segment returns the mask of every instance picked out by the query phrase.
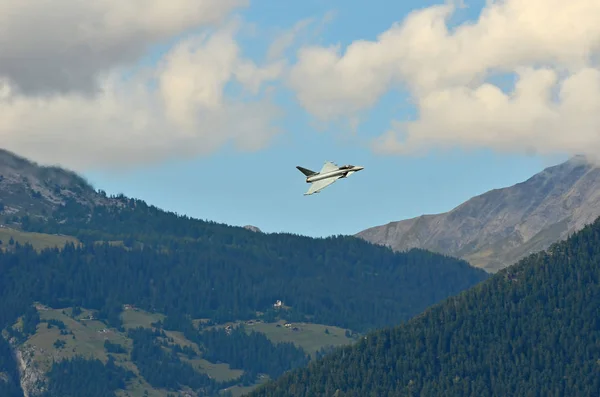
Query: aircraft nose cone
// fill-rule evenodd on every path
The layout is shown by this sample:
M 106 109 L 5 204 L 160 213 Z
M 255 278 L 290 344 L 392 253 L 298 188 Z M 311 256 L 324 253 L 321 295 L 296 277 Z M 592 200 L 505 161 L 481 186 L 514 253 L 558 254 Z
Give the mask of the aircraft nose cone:
M 361 166 L 356 166 L 355 169 L 357 171 L 363 170 L 365 168 Z

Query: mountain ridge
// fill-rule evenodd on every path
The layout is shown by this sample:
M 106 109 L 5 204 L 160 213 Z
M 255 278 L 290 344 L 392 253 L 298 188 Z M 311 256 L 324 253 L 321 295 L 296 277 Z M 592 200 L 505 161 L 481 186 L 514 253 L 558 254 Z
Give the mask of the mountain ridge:
M 465 259 L 475 266 L 493 272 L 510 265 L 529 254 L 546 248 L 551 244 L 577 231 L 600 215 L 600 167 L 589 162 L 582 156 L 574 156 L 566 162 L 547 168 L 524 181 L 507 187 L 495 189 L 473 197 L 447 212 L 425 215 L 372 227 L 359 232 L 355 236 L 376 244 L 388 246 L 397 251 L 413 248 L 421 248 Z

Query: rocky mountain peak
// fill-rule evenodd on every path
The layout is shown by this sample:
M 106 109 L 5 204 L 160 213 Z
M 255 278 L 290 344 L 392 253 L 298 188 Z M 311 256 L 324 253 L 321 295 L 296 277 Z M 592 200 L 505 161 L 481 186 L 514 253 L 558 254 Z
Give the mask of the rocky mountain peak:
M 367 229 L 355 235 L 371 242 L 389 246 L 393 249 L 401 251 L 412 248 L 422 248 L 462 258 L 489 271 L 495 271 L 512 264 L 530 253 L 545 249 L 552 243 L 580 229 L 600 215 L 600 168 L 590 163 L 582 156 L 574 156 L 566 162 L 547 168 L 523 182 L 505 188 L 495 189 L 474 197 L 446 213 L 418 217 Z

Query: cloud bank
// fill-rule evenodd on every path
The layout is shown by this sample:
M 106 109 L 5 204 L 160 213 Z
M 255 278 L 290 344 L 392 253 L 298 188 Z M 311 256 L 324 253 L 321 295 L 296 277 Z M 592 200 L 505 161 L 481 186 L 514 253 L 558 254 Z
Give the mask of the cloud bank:
M 57 0 L 51 3 L 28 0 L 0 0 L 0 135 L 3 147 L 43 163 L 58 163 L 77 170 L 138 165 L 187 156 L 208 155 L 227 145 L 246 151 L 264 149 L 280 131 L 273 124 L 283 114 L 270 97 L 269 83 L 285 80 L 304 109 L 322 121 L 345 119 L 353 126 L 361 112 L 373 107 L 387 91 L 408 89 L 418 116 L 410 120 L 395 120 L 371 145 L 380 154 L 413 154 L 436 147 L 489 148 L 512 152 L 543 153 L 566 152 L 593 155 L 600 152 L 600 7 L 598 0 L 518 0 L 488 1 L 477 20 L 449 27 L 457 5 L 450 3 L 416 10 L 371 41 L 358 40 L 347 46 L 302 46 L 292 66 L 285 57 L 299 41 L 313 40 L 332 13 L 319 22 L 315 18 L 303 19 L 275 38 L 260 64 L 245 57 L 237 41 L 242 23 L 233 14 L 249 5 L 249 0 L 164 0 L 99 1 Z M 514 85 L 507 90 L 496 83 L 498 76 L 514 77 Z M 232 84 L 241 85 L 243 92 L 232 94 Z
M 392 122 L 391 129 L 378 138 L 372 147 L 379 153 L 404 154 L 419 152 L 435 147 L 492 148 L 505 151 L 546 153 L 567 152 L 594 155 L 600 151 L 600 25 L 597 21 L 600 9 L 598 0 L 506 0 L 488 2 L 477 20 L 450 29 L 448 22 L 455 11 L 455 4 L 445 4 L 414 11 L 402 21 L 379 35 L 376 41 L 356 40 L 342 52 L 340 46 L 308 46 L 299 51 L 298 60 L 289 73 L 289 84 L 294 90 L 301 105 L 309 112 L 321 120 L 352 118 L 358 113 L 371 107 L 390 89 L 408 88 L 418 112 L 416 120 Z M 490 79 L 504 75 L 514 76 L 517 82 L 506 93 Z
M 75 169 L 137 165 L 178 157 L 208 154 L 229 143 L 241 150 L 256 150 L 267 145 L 278 132 L 271 122 L 281 114 L 263 90 L 264 83 L 278 79 L 284 64 L 278 58 L 260 66 L 243 57 L 235 39 L 240 23 L 229 15 L 237 8 L 247 5 L 247 0 L 137 0 L 131 1 L 101 0 L 89 2 L 58 0 L 51 3 L 28 0 L 0 0 L 0 135 L 3 147 L 43 163 L 57 163 Z M 157 65 L 145 66 L 138 61 L 153 45 L 166 43 L 178 39 L 160 59 Z M 245 91 L 238 96 L 225 95 L 228 83 L 240 83 Z

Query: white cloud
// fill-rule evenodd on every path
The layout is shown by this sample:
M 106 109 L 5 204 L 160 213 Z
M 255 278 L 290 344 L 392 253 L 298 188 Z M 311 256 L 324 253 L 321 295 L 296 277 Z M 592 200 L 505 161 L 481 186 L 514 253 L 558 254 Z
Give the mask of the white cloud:
M 235 38 L 239 24 L 229 23 L 212 33 L 187 36 L 171 48 L 163 57 L 157 66 L 142 69 L 125 78 L 131 70 L 106 60 L 107 71 L 89 70 L 90 76 L 96 76 L 97 91 L 91 94 L 74 85 L 66 92 L 59 86 L 52 86 L 50 91 L 43 94 L 23 91 L 14 76 L 0 73 L 0 133 L 3 147 L 42 163 L 57 163 L 78 170 L 102 167 L 121 167 L 148 163 L 183 156 L 206 155 L 227 144 L 231 143 L 241 150 L 256 150 L 265 146 L 278 131 L 271 123 L 279 114 L 279 109 L 273 105 L 268 97 L 258 96 L 265 82 L 276 79 L 281 71 L 281 62 L 276 61 L 266 65 L 258 65 L 243 57 Z M 140 17 L 148 26 L 157 21 L 158 15 L 172 16 L 179 15 L 177 10 L 160 8 L 142 11 Z M 250 95 L 250 101 L 244 97 L 233 98 L 224 94 L 227 84 L 234 81 L 240 82 Z M 118 20 L 109 18 L 117 28 L 132 18 L 131 10 L 119 1 L 120 6 L 127 8 Z M 105 43 L 114 42 L 119 48 L 120 33 L 106 30 Z M 77 64 L 65 65 L 65 75 L 79 72 Z M 158 30 L 173 33 L 167 25 Z M 213 19 L 221 8 L 214 6 Z M 187 7 L 189 14 L 195 14 L 195 9 Z M 0 72 L 5 70 L 0 58 Z M 28 57 L 37 55 L 34 48 Z M 188 14 L 186 19 L 198 21 Z M 12 13 L 18 15 L 18 10 L 15 6 Z M 222 4 L 234 4 L 232 0 Z
M 468 148 L 491 147 L 504 151 L 537 152 L 543 154 L 552 154 L 562 151 L 593 154 L 600 150 L 600 70 L 587 68 L 570 75 L 559 85 L 558 101 L 553 100 L 553 92 L 558 80 L 557 73 L 550 69 L 522 69 L 514 91 L 509 96 L 492 84 L 484 84 L 475 88 L 455 87 L 435 91 L 424 97 L 419 103 L 420 119 L 412 122 L 399 123 L 376 142 L 375 147 L 380 153 L 409 153 L 423 150 L 433 145 L 449 147 L 458 144 Z
M 454 5 L 446 4 L 415 11 L 383 33 L 374 41 L 356 40 L 342 52 L 340 46 L 322 47 L 314 46 L 300 49 L 298 62 L 290 72 L 289 84 L 297 93 L 298 100 L 310 112 L 322 120 L 356 116 L 361 111 L 372 107 L 385 92 L 394 88 L 408 88 L 418 109 L 418 117 L 415 121 L 393 123 L 393 128 L 379 138 L 373 147 L 382 153 L 409 153 L 440 145 L 446 146 L 489 147 L 510 151 L 522 151 L 592 153 L 600 149 L 600 86 L 599 82 L 600 28 L 596 18 L 600 13 L 600 3 L 596 0 L 506 0 L 487 3 L 477 21 L 465 23 L 450 30 L 447 23 L 455 9 Z M 514 73 L 519 78 L 513 91 L 505 93 L 489 81 L 490 76 Z

